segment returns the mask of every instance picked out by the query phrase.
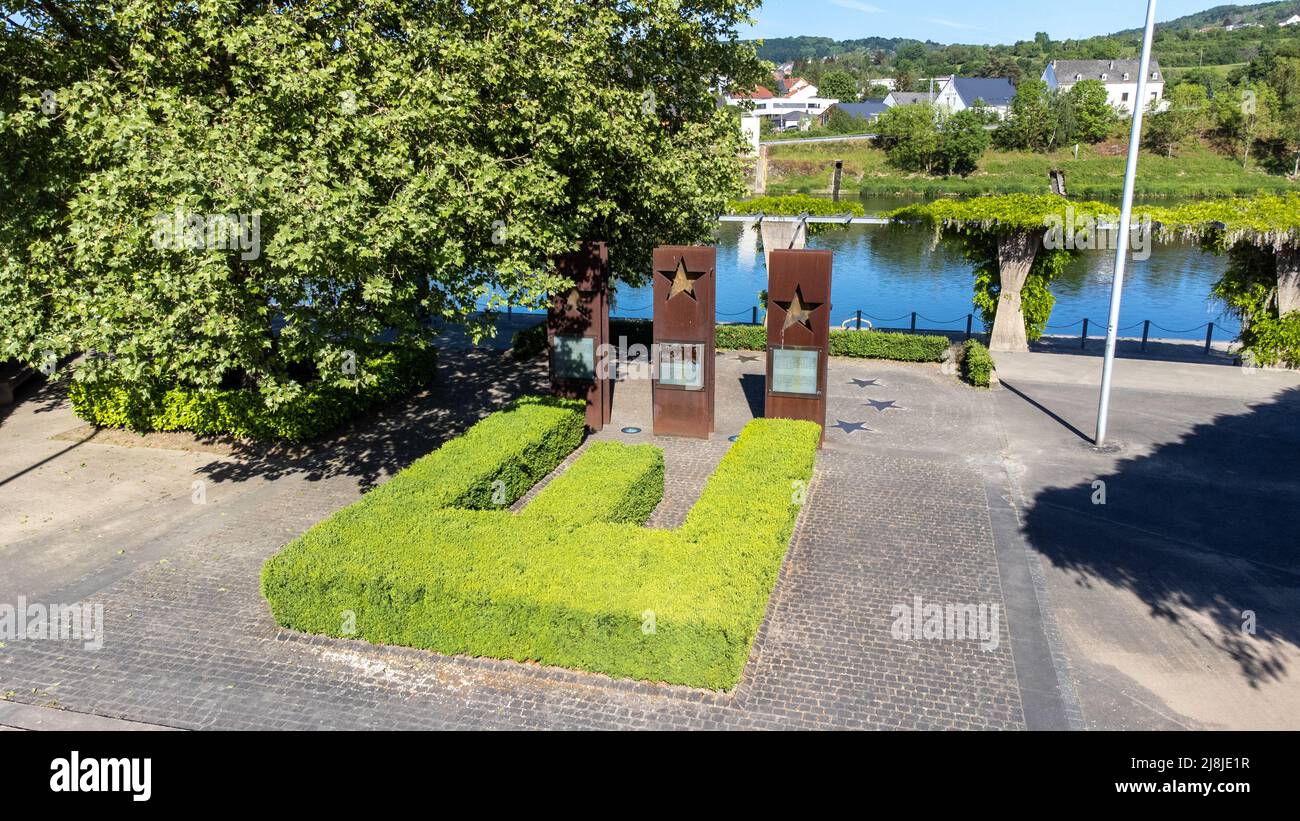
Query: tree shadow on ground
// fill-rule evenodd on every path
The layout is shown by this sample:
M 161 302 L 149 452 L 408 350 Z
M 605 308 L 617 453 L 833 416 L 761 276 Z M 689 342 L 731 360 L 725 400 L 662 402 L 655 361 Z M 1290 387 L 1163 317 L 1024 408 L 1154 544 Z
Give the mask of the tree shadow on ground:
M 1252 687 L 1286 678 L 1283 644 L 1300 645 L 1300 475 L 1296 471 L 1296 456 L 1300 451 L 1300 389 L 1291 389 L 1241 415 L 1222 415 L 1146 455 L 1122 461 L 1112 473 L 1098 477 L 1105 485 L 1105 505 L 1093 503 L 1099 487 L 1089 480 L 1067 488 L 1047 488 L 1030 500 L 1024 529 L 1030 544 L 1057 567 L 1074 573 L 1076 583 L 1088 588 L 1099 581 L 1134 593 L 1150 608 L 1151 616 L 1178 626 L 1190 636 L 1203 638 L 1235 661 Z M 1248 635 L 1242 628 L 1253 611 L 1256 635 Z
M 441 351 L 436 384 L 423 394 L 391 405 L 353 423 L 332 437 L 301 445 L 271 445 L 253 442 L 232 442 L 230 458 L 213 461 L 198 470 L 215 482 L 241 482 L 255 479 L 274 480 L 296 474 L 314 481 L 340 476 L 357 476 L 363 489 L 372 489 L 383 477 L 392 475 L 521 395 L 549 393 L 546 359 L 518 363 L 501 350 L 477 349 Z
M 29 407 L 36 413 L 47 413 L 56 410 L 67 401 L 67 389 L 66 380 L 56 378 L 51 381 L 38 374 L 28 379 L 14 391 L 13 403 L 0 406 L 0 425 L 21 406 Z

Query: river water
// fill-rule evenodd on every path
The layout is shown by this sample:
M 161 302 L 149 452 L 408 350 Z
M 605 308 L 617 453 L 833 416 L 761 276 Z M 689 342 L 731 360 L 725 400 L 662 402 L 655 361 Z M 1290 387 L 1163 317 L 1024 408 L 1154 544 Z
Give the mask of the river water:
M 918 313 L 917 328 L 964 331 L 967 315 L 972 313 L 972 271 L 955 242 L 934 244 L 932 231 L 902 226 L 850 226 L 808 238 L 808 247 L 834 251 L 832 287 L 833 321 L 837 326 L 859 311 L 877 327 L 910 328 L 912 312 Z M 1215 323 L 1215 340 L 1233 339 L 1240 325 L 1211 295 L 1211 286 L 1222 276 L 1227 260 L 1202 252 L 1196 244 L 1156 242 L 1149 259 L 1129 262 L 1120 321 L 1121 336 L 1141 336 L 1143 320 L 1150 320 L 1152 338 L 1205 339 L 1208 322 Z M 1080 335 L 1084 318 L 1090 320 L 1090 336 L 1104 336 L 1114 263 L 1113 251 L 1080 251 L 1052 287 L 1057 300 L 1047 333 Z M 723 223 L 718 232 L 718 312 L 720 321 L 749 321 L 767 277 L 756 229 L 740 223 Z M 650 318 L 652 301 L 649 288 L 622 288 L 616 293 L 614 316 Z M 895 198 L 864 201 L 868 213 L 881 213 L 905 202 Z M 974 328 L 982 329 L 976 314 Z

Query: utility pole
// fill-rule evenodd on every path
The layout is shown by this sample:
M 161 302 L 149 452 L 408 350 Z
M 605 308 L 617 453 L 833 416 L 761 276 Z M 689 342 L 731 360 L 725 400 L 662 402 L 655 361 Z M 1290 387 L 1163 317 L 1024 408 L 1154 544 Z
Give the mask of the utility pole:
M 1132 211 L 1141 140 L 1143 119 L 1146 102 L 1155 24 L 1157 0 L 1148 0 L 1148 6 L 1137 93 L 1137 98 L 1134 102 L 1120 223 L 1120 240 L 1117 244 L 1114 275 L 1112 287 L 1095 439 L 1094 443 L 1098 448 L 1105 444 L 1108 424 L 1112 381 L 1124 277 L 1131 238 Z

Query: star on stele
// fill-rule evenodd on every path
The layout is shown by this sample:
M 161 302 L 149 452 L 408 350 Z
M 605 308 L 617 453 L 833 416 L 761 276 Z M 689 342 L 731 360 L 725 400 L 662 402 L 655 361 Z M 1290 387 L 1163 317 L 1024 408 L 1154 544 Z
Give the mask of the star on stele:
M 697 272 L 693 273 L 687 270 L 684 258 L 680 258 L 676 270 L 671 276 L 671 288 L 667 298 L 670 300 L 679 294 L 685 293 L 696 300 L 695 287 L 695 282 L 703 276 L 705 272 Z M 668 271 L 660 271 L 667 276 Z
M 801 288 L 797 286 L 793 299 L 787 302 L 777 301 L 775 302 L 786 314 L 785 320 L 782 330 L 783 332 L 795 324 L 802 324 L 807 330 L 811 331 L 811 314 L 821 307 L 822 303 L 813 303 L 805 302 L 801 292 Z
M 580 310 L 581 296 L 579 289 L 575 288 L 571 290 L 566 298 L 566 306 L 569 311 L 576 312 Z

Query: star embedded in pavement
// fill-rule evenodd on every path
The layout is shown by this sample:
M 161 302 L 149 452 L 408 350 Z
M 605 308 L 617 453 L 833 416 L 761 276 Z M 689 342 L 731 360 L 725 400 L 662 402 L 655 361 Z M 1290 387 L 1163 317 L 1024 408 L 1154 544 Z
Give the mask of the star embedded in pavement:
M 891 409 L 895 409 L 902 410 L 897 405 L 896 401 L 892 400 L 888 401 L 869 400 L 865 404 L 880 412 Z
M 873 387 L 879 387 L 881 386 L 878 380 L 874 379 L 855 379 L 850 380 L 856 385 L 860 388 Z
M 678 294 L 685 293 L 695 300 L 696 296 L 694 289 L 696 281 L 704 276 L 704 272 L 689 272 L 686 267 L 684 258 L 680 258 L 675 272 L 671 275 L 666 271 L 659 272 L 671 278 L 671 287 L 668 297 L 669 301 Z
M 737 357 L 738 361 L 745 362 L 756 362 L 760 360 L 760 357 L 751 355 L 741 355 Z
M 830 427 L 835 428 L 842 429 L 845 433 L 850 435 L 856 432 L 871 432 L 871 429 L 866 428 L 866 423 L 854 423 L 838 420 L 836 425 Z
M 796 324 L 801 324 L 811 332 L 811 314 L 821 307 L 823 303 L 809 303 L 804 301 L 800 287 L 797 286 L 793 299 L 787 302 L 777 301 L 775 302 L 786 314 L 782 332 Z

